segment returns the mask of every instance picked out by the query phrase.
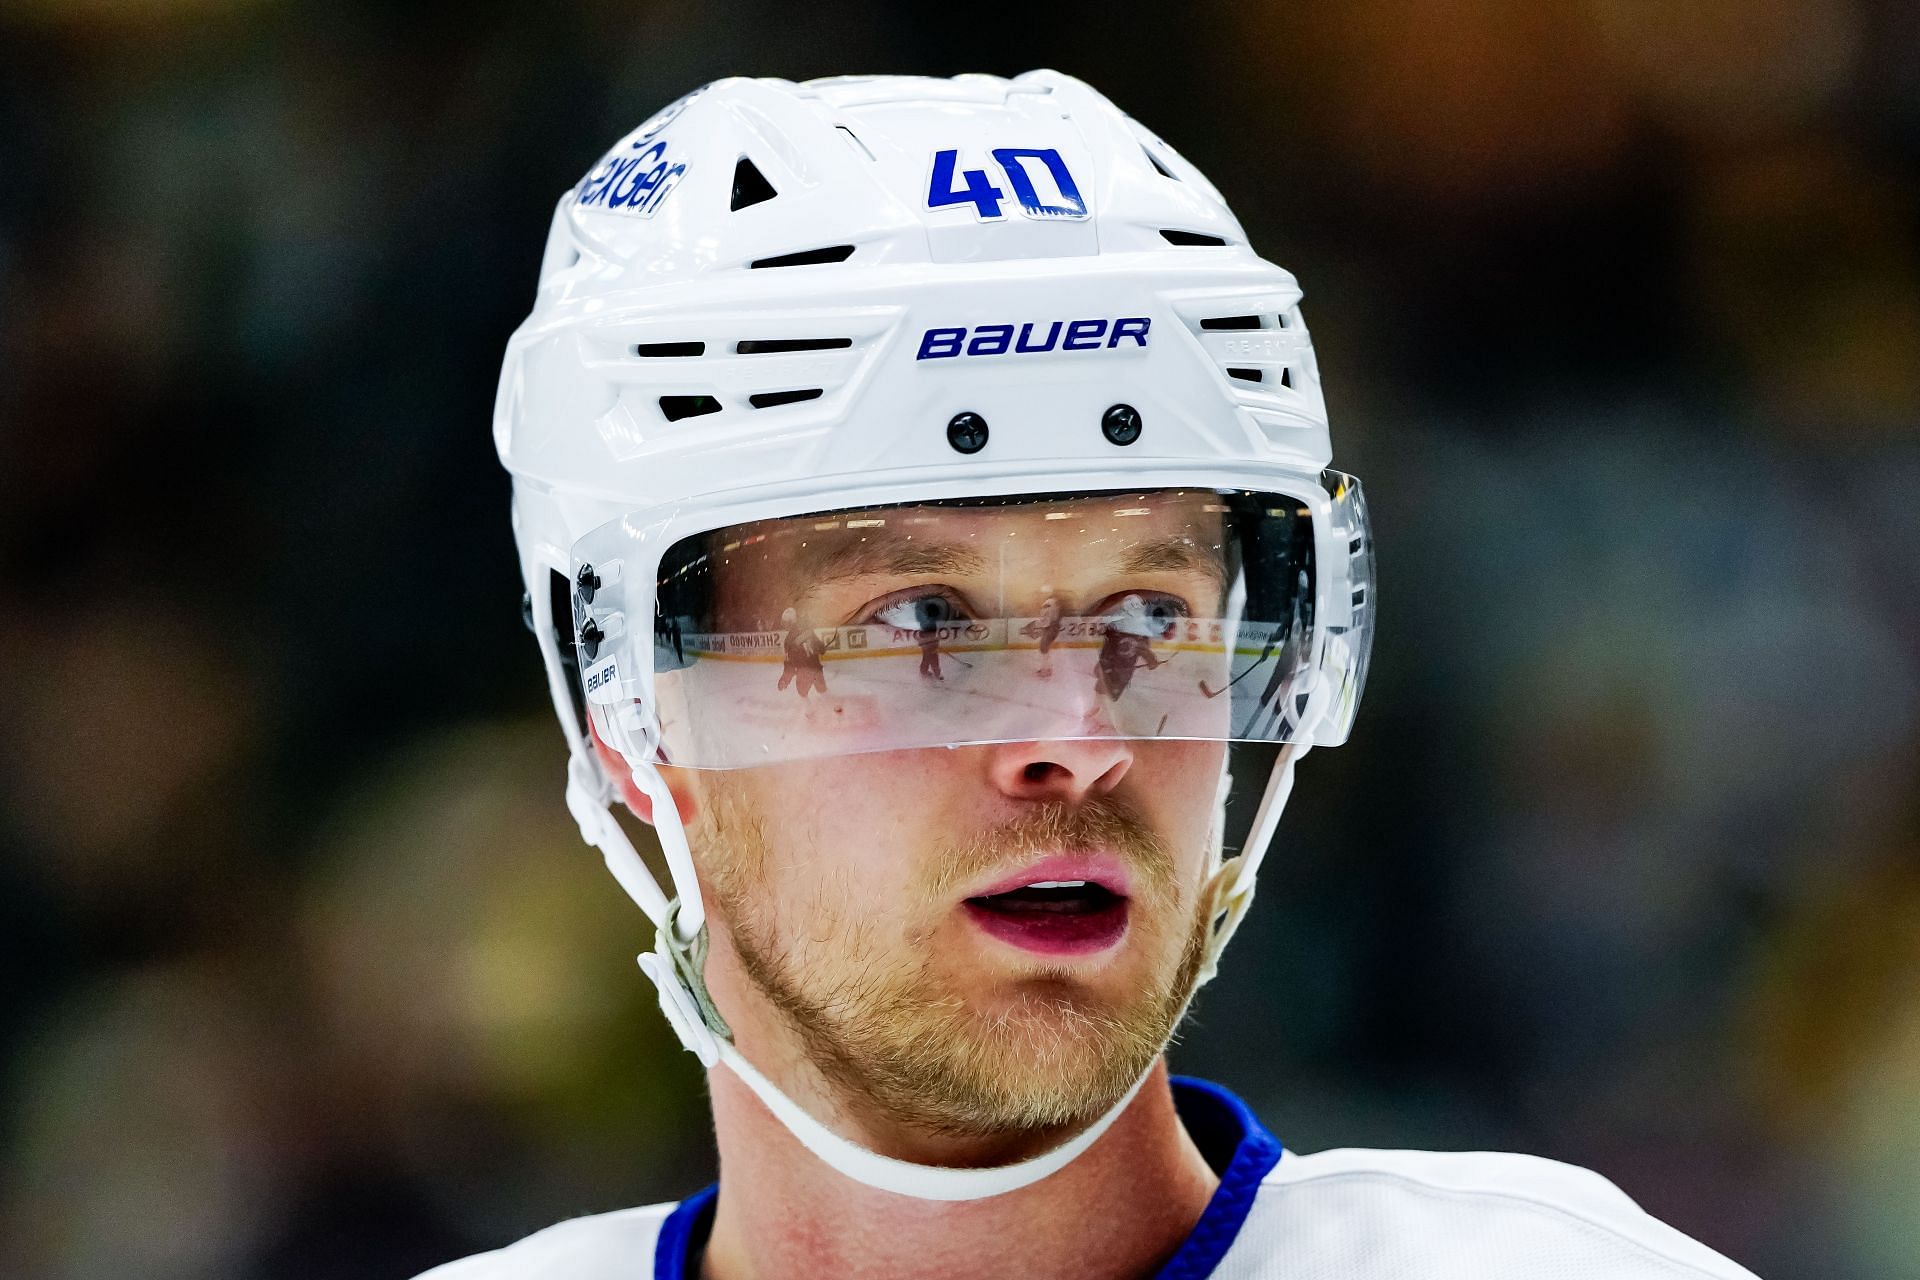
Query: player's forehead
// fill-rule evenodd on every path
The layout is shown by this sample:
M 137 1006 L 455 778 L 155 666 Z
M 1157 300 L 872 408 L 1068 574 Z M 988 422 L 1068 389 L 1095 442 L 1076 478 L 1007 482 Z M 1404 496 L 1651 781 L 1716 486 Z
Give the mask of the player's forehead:
M 1161 490 L 1089 495 L 1052 495 L 856 508 L 741 523 L 709 534 L 708 551 L 715 582 L 725 597 L 738 604 L 767 591 L 789 600 L 796 593 L 863 578 L 933 576 L 1035 579 L 1040 587 L 1090 572 L 1185 572 L 1218 577 L 1223 571 L 1223 517 L 1229 508 L 1211 491 Z

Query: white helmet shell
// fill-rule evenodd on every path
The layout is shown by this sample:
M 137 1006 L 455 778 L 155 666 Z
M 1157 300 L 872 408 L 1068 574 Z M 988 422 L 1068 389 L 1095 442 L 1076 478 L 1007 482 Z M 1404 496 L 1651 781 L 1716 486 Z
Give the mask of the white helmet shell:
M 969 474 L 1144 468 L 1171 461 L 1266 462 L 1315 475 L 1331 460 L 1324 403 L 1294 277 L 1257 256 L 1214 187 L 1177 154 L 1078 79 L 1040 70 L 1009 80 L 988 76 L 719 81 L 675 103 L 621 142 L 556 208 L 535 308 L 509 344 L 494 421 L 499 455 L 515 479 L 523 545 L 549 562 L 589 528 L 637 507 L 768 487 L 827 493 L 889 473 L 950 474 L 963 491 Z M 1144 426 L 1135 444 L 1118 447 L 1101 433 L 1102 413 L 1117 402 L 1133 406 Z M 979 414 L 991 432 L 979 453 L 957 454 L 946 427 L 958 412 Z M 933 179 L 950 152 L 944 192 Z

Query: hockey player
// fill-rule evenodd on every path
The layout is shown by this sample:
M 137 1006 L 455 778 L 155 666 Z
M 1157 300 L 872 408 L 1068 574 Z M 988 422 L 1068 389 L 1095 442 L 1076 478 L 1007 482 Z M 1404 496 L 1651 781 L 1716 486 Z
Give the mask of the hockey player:
M 1062 624 L 1061 605 L 1051 585 L 1044 585 L 1041 589 L 1043 600 L 1039 616 L 1025 625 L 1023 633 L 1037 641 L 1040 663 L 1036 673 L 1043 678 L 1050 678 L 1053 674 L 1051 652 L 1058 638 Z
M 1106 623 L 1098 660 L 1096 682 L 1100 696 L 1116 701 L 1125 693 L 1136 671 L 1143 667 L 1154 670 L 1165 663 L 1153 652 L 1152 641 L 1159 630 L 1147 616 L 1145 604 L 1138 595 L 1130 593 L 1122 599 L 1117 614 Z
M 940 627 L 938 622 L 930 617 L 923 619 L 921 627 L 914 635 L 922 655 L 918 673 L 924 678 L 935 680 L 945 680 L 941 670 L 940 651 Z
M 1275 628 L 1263 645 L 1255 667 L 1273 659 L 1267 682 L 1260 694 L 1252 717 L 1239 737 L 1252 738 L 1268 733 L 1285 734 L 1279 723 L 1263 729 L 1263 717 L 1271 714 L 1277 721 L 1286 715 L 1288 708 L 1286 694 L 1298 669 L 1305 633 L 1303 610 L 1308 586 L 1302 578 L 1295 598 L 1293 615 L 1286 629 Z
M 816 633 L 810 628 L 800 626 L 796 609 L 789 607 L 782 612 L 782 671 L 776 687 L 783 691 L 792 683 L 803 700 L 815 689 L 825 692 L 826 686 L 822 657 L 823 647 Z
M 1601 1176 L 1528 1156 L 1351 1150 L 1292 1154 L 1225 1088 L 1168 1076 L 1164 1048 L 1243 916 L 1300 758 L 1346 738 L 1361 691 L 1373 620 L 1370 535 L 1357 481 L 1331 470 L 1325 404 L 1293 277 L 1257 256 L 1218 193 L 1193 166 L 1079 80 L 1037 71 L 1018 77 L 723 80 L 673 104 L 620 143 L 556 208 L 533 313 L 509 344 L 495 419 L 529 597 L 558 603 L 537 636 L 570 753 L 566 800 L 583 833 L 656 927 L 641 961 L 670 1026 L 708 1069 L 721 1179 L 680 1202 L 577 1219 L 431 1273 L 435 1280 L 861 1277 L 1312 1277 L 1329 1280 L 1742 1277 L 1749 1273 L 1649 1217 Z M 1233 665 L 1285 630 L 1289 715 L 1260 717 L 1250 681 L 1223 698 Z M 969 675 L 933 690 L 912 642 L 930 608 L 967 629 Z M 802 616 L 842 629 L 831 695 L 790 649 Z M 656 829 L 670 884 L 656 881 L 608 810 L 621 802 Z M 664 613 L 704 639 L 671 667 L 636 640 Z M 1262 797 L 1247 832 L 1225 830 L 1230 764 Z M 1011 620 L 1038 618 L 1047 634 L 1038 671 Z M 759 620 L 785 608 L 786 652 L 766 645 Z M 765 662 L 823 697 L 777 696 Z M 1114 644 L 1052 646 L 1061 631 Z

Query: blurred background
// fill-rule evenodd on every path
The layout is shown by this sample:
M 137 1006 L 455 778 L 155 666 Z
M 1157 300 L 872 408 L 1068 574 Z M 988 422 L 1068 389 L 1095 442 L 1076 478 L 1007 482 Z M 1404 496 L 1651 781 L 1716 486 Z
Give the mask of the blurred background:
M 688 1194 L 713 1168 L 702 1086 L 632 965 L 648 931 L 572 828 L 561 798 L 564 758 L 520 602 L 489 418 L 502 343 L 528 308 L 551 204 L 620 135 L 684 90 L 721 75 L 1064 70 L 1089 79 L 1215 179 L 1264 253 L 1301 277 L 1335 423 L 1336 463 L 1367 481 L 1385 606 L 1371 682 L 1352 745 L 1308 760 L 1252 916 L 1173 1061 L 1236 1087 L 1295 1150 L 1344 1145 L 1521 1149 L 1596 1167 L 1658 1215 L 1772 1279 L 1920 1276 L 1920 59 L 1920 10 L 1896 0 L 1348 0 L 1340 5 L 804 6 L 768 3 L 324 4 L 294 0 L 6 0 L 0 7 L 0 1273 L 19 1280 L 398 1277 L 574 1214 Z

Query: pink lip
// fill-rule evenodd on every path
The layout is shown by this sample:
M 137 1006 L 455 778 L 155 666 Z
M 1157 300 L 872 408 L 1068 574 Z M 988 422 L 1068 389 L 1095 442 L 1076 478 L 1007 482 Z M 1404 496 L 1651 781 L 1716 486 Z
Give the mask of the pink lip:
M 1037 954 L 1061 957 L 1091 955 L 1114 947 L 1125 934 L 1128 926 L 1128 904 L 1123 898 L 1104 911 L 1084 916 L 1049 916 L 1027 917 L 1005 915 L 971 903 L 965 904 L 968 915 L 983 931 L 1000 940 Z
M 1128 928 L 1127 873 L 1119 859 L 1108 854 L 1080 854 L 1052 855 L 980 889 L 970 900 L 1012 891 L 1040 881 L 1088 881 L 1116 896 L 1107 908 L 1086 914 L 1017 914 L 994 910 L 971 901 L 964 903 L 969 918 L 985 932 L 999 940 L 1037 954 L 1061 957 L 1091 955 L 1116 946 Z
M 1130 885 L 1125 867 L 1117 857 L 1105 854 L 1076 853 L 1051 855 L 1015 873 L 974 891 L 967 897 L 983 897 L 1012 891 L 1037 882 L 1087 880 L 1122 898 L 1127 897 Z

